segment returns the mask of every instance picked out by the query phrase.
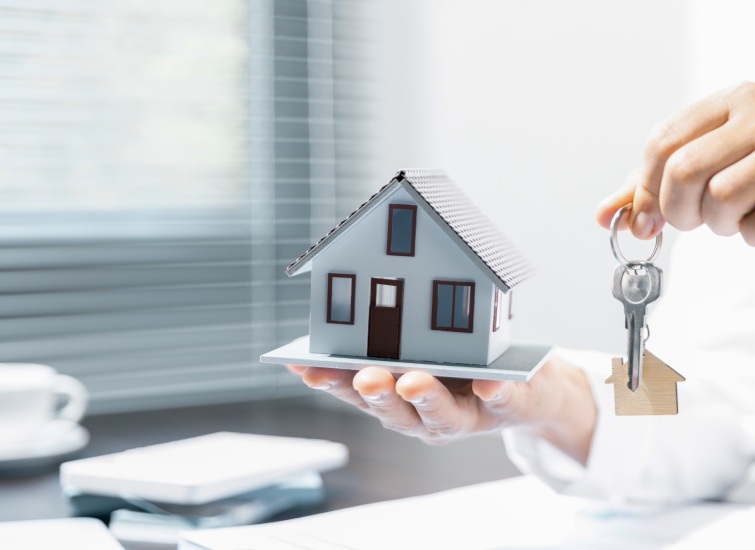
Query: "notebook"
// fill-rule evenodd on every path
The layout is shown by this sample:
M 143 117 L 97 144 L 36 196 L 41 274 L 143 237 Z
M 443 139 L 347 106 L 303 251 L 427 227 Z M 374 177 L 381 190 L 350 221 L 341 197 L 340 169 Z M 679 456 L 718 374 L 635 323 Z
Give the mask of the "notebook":
M 306 471 L 322 472 L 343 466 L 348 461 L 348 449 L 342 444 L 322 440 L 222 432 L 183 440 L 129 450 L 124 452 L 67 462 L 61 465 L 60 478 L 63 489 L 98 495 L 115 496 L 159 502 L 186 505 L 204 504 L 268 486 L 287 476 Z

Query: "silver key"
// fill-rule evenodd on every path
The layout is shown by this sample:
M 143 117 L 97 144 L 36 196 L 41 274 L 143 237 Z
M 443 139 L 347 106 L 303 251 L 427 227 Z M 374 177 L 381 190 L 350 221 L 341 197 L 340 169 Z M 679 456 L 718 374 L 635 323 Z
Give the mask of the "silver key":
M 641 371 L 645 340 L 643 332 L 646 327 L 645 317 L 647 305 L 657 300 L 660 296 L 662 288 L 662 270 L 650 262 L 638 262 L 627 267 L 620 265 L 614 269 L 612 291 L 614 297 L 623 303 L 625 314 L 625 326 L 628 332 L 628 388 L 634 392 L 642 385 Z

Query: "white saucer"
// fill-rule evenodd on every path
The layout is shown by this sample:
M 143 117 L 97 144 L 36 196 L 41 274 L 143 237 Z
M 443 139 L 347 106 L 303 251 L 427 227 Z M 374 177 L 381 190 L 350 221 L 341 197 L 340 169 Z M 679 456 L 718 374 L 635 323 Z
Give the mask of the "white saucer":
M 66 420 L 54 420 L 45 426 L 32 438 L 10 443 L 0 443 L 0 470 L 15 469 L 26 467 L 35 467 L 55 462 L 83 448 L 89 441 L 89 433 L 85 428 L 74 422 Z

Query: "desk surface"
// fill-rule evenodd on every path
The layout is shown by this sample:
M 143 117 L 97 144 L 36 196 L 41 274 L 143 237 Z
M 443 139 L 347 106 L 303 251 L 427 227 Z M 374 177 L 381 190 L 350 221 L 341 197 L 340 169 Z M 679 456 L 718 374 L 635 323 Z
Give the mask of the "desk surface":
M 342 442 L 350 448 L 350 462 L 345 468 L 323 474 L 328 499 L 322 506 L 274 518 L 331 510 L 383 500 L 424 494 L 455 487 L 517 475 L 517 471 L 505 456 L 502 440 L 497 434 L 472 438 L 442 447 L 432 447 L 410 438 L 385 430 L 376 419 L 360 413 L 325 407 L 307 399 L 226 404 L 178 409 L 106 415 L 87 418 L 83 423 L 91 433 L 91 443 L 77 456 L 88 457 L 220 431 L 229 431 L 326 439 Z M 0 478 L 0 521 L 68 517 L 69 510 L 60 492 L 57 469 L 45 473 L 12 478 Z

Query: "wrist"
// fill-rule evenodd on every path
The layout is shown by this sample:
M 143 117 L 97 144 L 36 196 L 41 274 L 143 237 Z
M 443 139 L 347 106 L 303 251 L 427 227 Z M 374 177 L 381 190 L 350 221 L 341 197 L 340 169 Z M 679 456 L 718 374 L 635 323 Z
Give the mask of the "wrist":
M 563 361 L 557 360 L 553 363 L 552 374 L 558 381 L 549 385 L 553 390 L 551 397 L 552 407 L 549 407 L 548 414 L 533 426 L 535 435 L 547 441 L 581 464 L 586 465 L 597 420 L 597 409 L 588 378 L 582 370 Z

